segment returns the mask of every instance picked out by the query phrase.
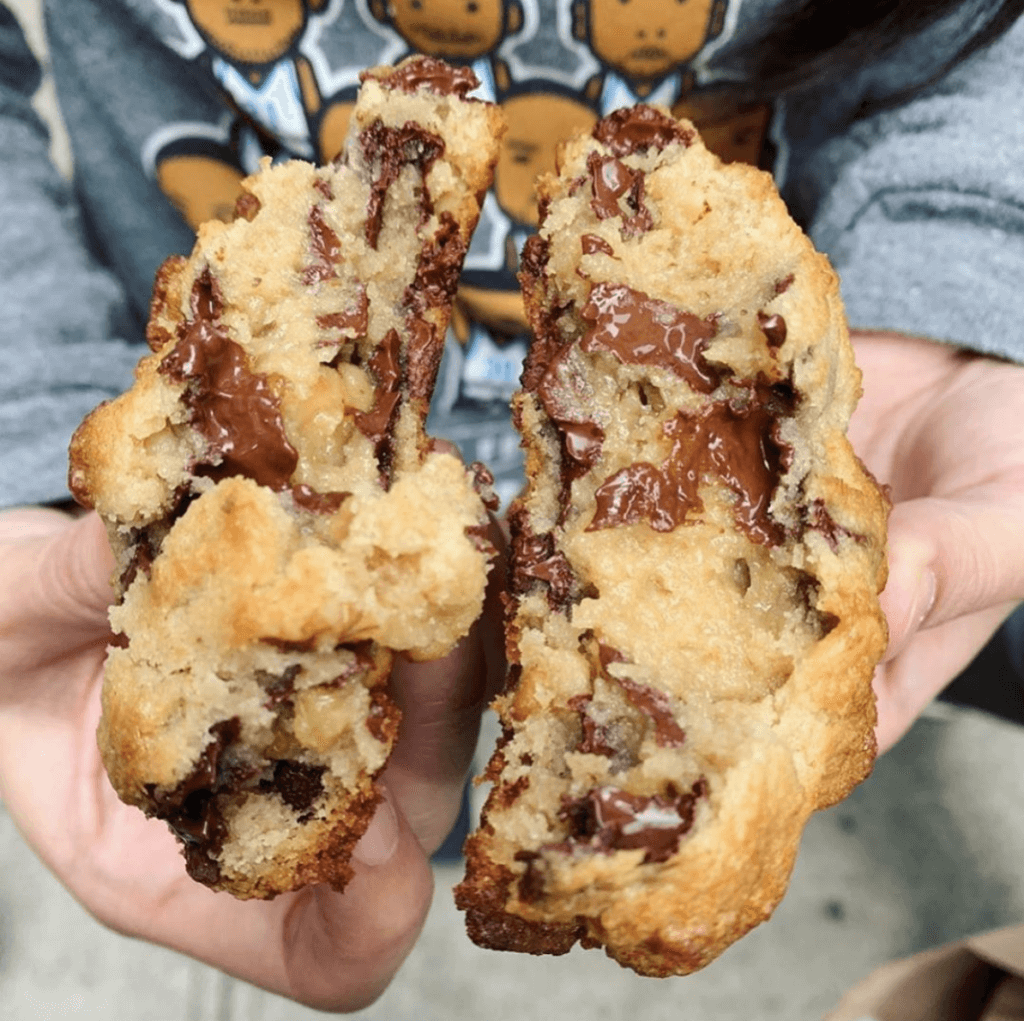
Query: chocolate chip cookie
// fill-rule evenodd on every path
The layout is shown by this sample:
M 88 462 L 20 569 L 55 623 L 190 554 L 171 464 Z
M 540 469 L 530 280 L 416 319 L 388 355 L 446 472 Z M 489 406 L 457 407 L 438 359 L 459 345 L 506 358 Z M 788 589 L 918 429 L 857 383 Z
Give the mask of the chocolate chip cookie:
M 462 260 L 496 161 L 503 126 L 496 107 L 466 97 L 477 83 L 472 73 L 422 58 L 365 73 L 344 154 L 322 169 L 300 161 L 269 165 L 245 182 L 233 222 L 203 224 L 190 258 L 170 258 L 157 275 L 148 333 L 150 348 L 128 393 L 92 413 L 72 443 L 70 483 L 78 500 L 103 516 L 116 557 L 118 601 L 109 614 L 115 637 L 106 665 L 99 739 L 104 764 L 120 798 L 167 822 L 182 844 L 189 873 L 197 880 L 240 897 L 267 897 L 317 881 L 342 887 L 350 876 L 349 855 L 380 799 L 372 783 L 388 759 L 400 719 L 385 687 L 395 652 L 426 660 L 449 651 L 480 613 L 492 549 L 485 538 L 485 478 L 433 444 L 423 428 Z
M 885 580 L 886 501 L 844 435 L 861 386 L 847 334 L 836 275 L 789 216 L 769 176 L 745 165 L 723 165 L 705 149 L 692 126 L 643 105 L 611 115 L 563 149 L 558 174 L 540 181 L 541 228 L 524 250 L 521 278 L 535 339 L 513 407 L 526 449 L 528 488 L 511 510 L 512 548 L 508 618 L 509 687 L 495 704 L 505 733 L 483 777 L 492 784 L 479 829 L 467 842 L 467 874 L 456 895 L 473 940 L 488 948 L 558 954 L 581 942 L 646 975 L 684 974 L 701 967 L 772 912 L 784 893 L 804 825 L 812 812 L 844 797 L 870 770 L 875 753 L 872 672 L 887 642 L 877 595 Z

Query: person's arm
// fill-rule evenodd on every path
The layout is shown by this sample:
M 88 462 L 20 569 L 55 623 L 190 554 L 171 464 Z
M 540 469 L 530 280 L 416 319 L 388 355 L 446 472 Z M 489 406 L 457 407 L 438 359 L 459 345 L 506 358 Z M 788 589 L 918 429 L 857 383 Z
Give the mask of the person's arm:
M 894 505 L 889 528 L 890 579 L 882 599 L 892 632 L 886 660 L 877 675 L 880 747 L 887 748 L 909 727 L 926 703 L 966 666 L 1024 594 L 1024 366 L 1024 318 L 1024 91 L 1024 20 L 932 85 L 893 106 L 884 102 L 886 74 L 866 68 L 859 99 L 876 110 L 814 144 L 810 99 L 794 100 L 788 115 L 794 129 L 804 117 L 804 135 L 791 154 L 787 190 L 819 248 L 827 252 L 838 270 L 864 381 L 864 397 L 851 425 L 851 439 L 867 465 L 890 488 Z M 903 54 L 908 79 L 914 76 L 912 45 Z
M 785 188 L 816 245 L 829 255 L 840 275 L 849 320 L 855 327 L 924 337 L 1024 362 L 1022 275 L 1024 268 L 1024 89 L 1024 17 L 988 47 L 959 64 L 937 82 L 898 102 L 915 75 L 892 81 L 893 95 L 887 97 L 886 75 L 866 69 L 854 96 L 867 116 L 835 110 L 836 117 L 854 118 L 845 129 L 817 144 L 796 142 Z M 787 119 L 811 129 L 813 115 L 796 100 Z M 909 42 L 903 58 L 911 62 L 915 47 Z
M 141 349 L 123 339 L 124 302 L 119 284 L 93 260 L 84 242 L 72 189 L 49 160 L 47 130 L 30 103 L 40 80 L 40 70 L 12 13 L 0 4 L 0 310 L 0 506 L 66 501 L 67 444 L 74 429 L 90 409 L 128 386 Z

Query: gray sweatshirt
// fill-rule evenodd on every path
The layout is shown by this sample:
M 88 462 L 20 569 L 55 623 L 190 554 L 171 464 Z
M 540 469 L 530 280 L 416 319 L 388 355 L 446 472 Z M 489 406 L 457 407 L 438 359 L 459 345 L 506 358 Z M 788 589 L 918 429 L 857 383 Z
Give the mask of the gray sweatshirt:
M 905 332 L 1024 361 L 1024 21 L 946 71 L 977 27 L 976 1 L 853 69 L 754 102 L 743 78 L 753 40 L 769 36 L 777 0 L 630 0 L 491 0 L 427 5 L 410 0 L 253 0 L 246 5 L 205 0 L 59 0 L 46 6 L 52 68 L 72 145 L 75 174 L 71 185 L 49 164 L 47 132 L 29 103 L 40 76 L 12 14 L 0 8 L 0 506 L 66 499 L 66 449 L 72 430 L 93 406 L 126 388 L 138 358 L 153 273 L 168 254 L 189 252 L 195 223 L 231 208 L 240 178 L 264 155 L 325 160 L 335 155 L 362 67 L 424 50 L 473 67 L 482 83 L 476 94 L 503 104 L 512 124 L 465 270 L 459 316 L 448 340 L 430 426 L 494 469 L 500 493 L 509 497 L 518 485 L 522 466 L 506 408 L 529 337 L 514 295 L 517 252 L 537 221 L 531 186 L 536 172 L 550 166 L 557 137 L 637 100 L 662 103 L 696 121 L 711 149 L 770 168 L 794 214 L 839 270 L 851 325 Z

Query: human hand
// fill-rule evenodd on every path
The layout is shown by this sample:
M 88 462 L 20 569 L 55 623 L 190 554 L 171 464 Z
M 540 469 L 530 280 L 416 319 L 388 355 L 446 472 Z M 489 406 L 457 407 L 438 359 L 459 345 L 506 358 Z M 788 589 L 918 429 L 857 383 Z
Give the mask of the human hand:
M 864 396 L 851 421 L 849 435 L 855 450 L 880 482 L 890 485 L 893 508 L 889 523 L 889 580 L 880 600 L 891 630 L 888 649 L 874 679 L 878 710 L 878 750 L 888 750 L 912 724 L 923 709 L 973 658 L 1024 595 L 1024 367 L 965 352 L 944 344 L 893 334 L 854 332 L 852 338 L 864 379 Z
M 65 886 L 101 922 L 121 932 L 174 948 L 238 977 L 321 1010 L 353 1010 L 372 1002 L 384 989 L 415 942 L 429 906 L 433 883 L 427 855 L 439 846 L 457 814 L 481 712 L 502 677 L 500 647 L 489 616 L 445 660 L 415 664 L 399 659 L 390 688 L 404 713 L 401 735 L 381 784 L 385 799 L 352 856 L 355 875 L 342 895 L 324 886 L 308 888 L 267 902 L 243 902 L 201 886 L 187 877 L 179 847 L 165 825 L 118 801 L 101 764 L 95 736 L 105 648 L 110 636 L 106 615 L 113 564 L 103 527 L 95 513 L 76 520 L 53 510 L 27 509 L 0 513 L 0 759 L 0 798 L 29 843 Z

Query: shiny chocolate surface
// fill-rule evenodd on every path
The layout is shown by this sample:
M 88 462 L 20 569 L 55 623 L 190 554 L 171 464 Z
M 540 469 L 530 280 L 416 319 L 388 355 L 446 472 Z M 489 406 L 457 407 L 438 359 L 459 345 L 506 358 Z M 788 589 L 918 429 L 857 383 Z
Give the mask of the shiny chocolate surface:
M 388 436 L 391 420 L 400 396 L 399 389 L 401 376 L 400 357 L 400 339 L 397 331 L 391 329 L 370 357 L 369 366 L 376 381 L 376 388 L 373 407 L 367 412 L 357 411 L 354 416 L 357 427 L 376 444 L 380 445 Z
M 322 314 L 317 316 L 317 325 L 323 330 L 337 330 L 344 336 L 354 339 L 365 336 L 368 325 L 368 300 L 364 286 L 360 286 L 351 304 L 345 308 L 332 312 Z
M 177 344 L 160 364 L 159 371 L 175 381 L 188 384 L 182 399 L 191 412 L 191 423 L 207 441 L 207 451 L 196 472 L 218 479 L 241 474 L 275 490 L 286 489 L 299 457 L 286 436 L 278 398 L 264 376 L 252 373 L 245 350 L 230 338 L 220 320 L 223 302 L 208 268 L 196 279 L 191 296 L 192 318 L 179 327 Z
M 372 248 L 376 248 L 382 224 L 384 204 L 388 190 L 398 178 L 403 168 L 410 165 L 416 166 L 424 178 L 435 160 L 444 153 L 444 141 L 411 121 L 401 127 L 388 127 L 378 119 L 360 133 L 359 142 L 368 163 L 379 167 L 372 183 L 368 201 L 365 231 L 366 241 Z M 421 218 L 426 219 L 432 211 L 432 203 L 428 189 L 424 186 L 421 193 Z
M 684 379 L 694 389 L 702 393 L 711 393 L 720 383 L 721 373 L 704 359 L 704 350 L 717 331 L 717 321 L 713 318 L 701 318 L 670 303 L 656 299 L 623 284 L 602 283 L 594 285 L 580 314 L 591 326 L 579 345 L 587 354 L 602 351 L 613 353 L 622 363 L 646 365 L 667 369 Z
M 759 311 L 757 315 L 758 324 L 766 338 L 769 348 L 777 349 L 783 345 L 787 336 L 787 327 L 786 322 L 782 315 L 777 313 L 769 314 Z
M 599 121 L 593 130 L 592 137 L 605 146 L 615 155 L 620 157 L 635 153 L 645 153 L 652 149 L 659 152 L 671 144 L 691 145 L 695 133 L 673 118 L 649 106 L 641 104 L 615 111 Z
M 437 58 L 424 56 L 403 63 L 384 78 L 380 79 L 382 85 L 410 93 L 414 92 L 423 86 L 439 96 L 456 95 L 463 98 L 481 83 L 470 68 L 453 66 Z M 368 76 L 364 74 L 360 80 L 365 80 Z
M 667 861 L 678 848 L 679 841 L 693 826 L 697 800 L 706 793 L 706 783 L 700 779 L 687 791 L 681 793 L 673 789 L 663 794 L 649 796 L 631 793 L 612 786 L 597 787 L 581 798 L 567 803 L 560 814 L 570 825 L 569 848 L 583 845 L 600 852 L 641 849 L 645 852 L 643 860 L 644 864 Z
M 589 155 L 587 163 L 592 191 L 591 208 L 598 219 L 603 220 L 618 217 L 622 218 L 622 233 L 624 237 L 632 237 L 645 232 L 653 226 L 653 216 L 644 203 L 645 176 L 643 171 L 629 167 L 614 156 L 602 156 L 596 152 Z
M 582 254 L 586 255 L 597 254 L 605 254 L 610 256 L 614 256 L 614 250 L 612 246 L 599 235 L 591 234 L 584 234 L 581 238 L 581 246 Z
M 751 385 L 748 401 L 728 400 L 711 402 L 699 415 L 680 412 L 663 428 L 672 445 L 670 455 L 663 464 L 635 463 L 613 474 L 596 490 L 596 511 L 587 531 L 646 521 L 657 531 L 670 531 L 685 522 L 687 515 L 704 508 L 697 489 L 705 476 L 714 476 L 734 494 L 733 514 L 737 524 L 755 543 L 775 546 L 784 540 L 784 529 L 770 517 L 769 506 L 775 489 L 792 452 L 776 438 L 779 418 L 792 413 L 792 397 L 783 388 L 758 382 Z
M 337 276 L 336 266 L 341 260 L 341 244 L 338 235 L 326 221 L 322 206 L 314 204 L 308 215 L 308 221 L 310 244 L 310 262 L 303 273 L 303 280 L 308 286 Z

